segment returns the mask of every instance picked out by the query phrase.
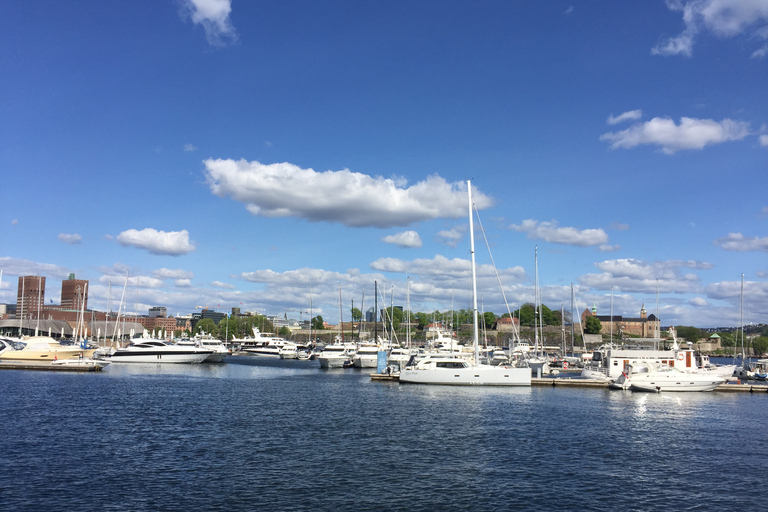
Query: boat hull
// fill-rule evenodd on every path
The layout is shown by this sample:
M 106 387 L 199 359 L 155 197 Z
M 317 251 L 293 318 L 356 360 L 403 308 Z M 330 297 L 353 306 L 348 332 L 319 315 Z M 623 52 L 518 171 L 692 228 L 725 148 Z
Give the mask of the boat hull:
M 412 367 L 408 367 L 401 370 L 399 379 L 402 383 L 425 384 L 469 386 L 531 386 L 531 374 L 530 369 L 498 366 L 473 366 L 468 368 L 438 369 L 424 369 Z
M 112 363 L 165 363 L 188 364 L 199 364 L 206 360 L 211 354 L 210 352 L 170 353 L 152 352 L 142 353 L 122 352 L 118 350 L 107 358 Z

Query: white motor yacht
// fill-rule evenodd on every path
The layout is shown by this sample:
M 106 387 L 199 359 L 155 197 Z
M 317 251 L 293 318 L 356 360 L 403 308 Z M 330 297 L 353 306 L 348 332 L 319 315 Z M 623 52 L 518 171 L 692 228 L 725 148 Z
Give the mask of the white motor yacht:
M 356 368 L 376 368 L 378 365 L 378 357 L 379 347 L 377 344 L 368 343 L 364 344 L 360 344 L 357 348 L 355 355 L 353 358 L 353 363 Z
M 49 336 L 31 336 L 9 344 L 0 354 L 0 359 L 5 360 L 48 361 L 52 361 L 60 359 L 66 359 L 86 357 L 91 357 L 96 349 L 84 349 L 78 345 L 64 345 Z
M 335 343 L 330 345 L 325 346 L 317 357 L 320 363 L 320 368 L 341 368 L 353 358 L 354 354 L 354 348 L 345 344 L 339 343 Z
M 212 354 L 207 357 L 204 361 L 206 363 L 219 363 L 224 361 L 227 356 L 231 354 L 231 351 L 221 340 L 213 338 L 200 338 L 195 340 L 195 342 L 197 347 L 205 350 L 212 350 Z
M 202 363 L 212 354 L 213 350 L 200 348 L 195 346 L 188 346 L 172 344 L 162 340 L 152 339 L 140 339 L 126 347 L 114 350 L 104 358 L 113 363 Z
M 671 391 L 683 392 L 704 391 L 711 391 L 726 381 L 722 377 L 693 372 L 685 372 L 673 366 L 651 362 L 645 362 L 637 365 L 626 364 L 622 373 L 609 387 L 616 389 L 628 389 L 640 391 L 666 392 Z

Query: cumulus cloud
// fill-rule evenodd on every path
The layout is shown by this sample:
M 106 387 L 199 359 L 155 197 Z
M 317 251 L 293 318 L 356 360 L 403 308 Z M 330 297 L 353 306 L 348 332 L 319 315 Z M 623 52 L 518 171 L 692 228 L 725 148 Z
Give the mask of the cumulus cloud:
M 197 151 L 198 148 L 196 147 L 192 144 L 185 144 L 184 147 L 184 151 L 187 152 L 192 152 Z
M 708 32 L 720 38 L 730 38 L 746 33 L 755 38 L 768 39 L 768 4 L 763 0 L 667 0 L 666 4 L 670 10 L 682 12 L 685 28 L 679 35 L 665 39 L 652 48 L 651 53 L 657 55 L 681 55 L 689 57 L 693 54 L 693 46 L 698 35 L 703 32 Z M 753 59 L 763 57 L 768 51 L 768 45 L 764 45 L 752 54 Z
M 235 289 L 237 288 L 233 284 L 221 282 L 222 281 L 214 281 L 210 284 L 216 288 L 227 289 Z
M 637 109 L 623 113 L 617 116 L 610 115 L 607 120 L 607 123 L 611 125 L 619 124 L 619 123 L 627 121 L 636 121 L 642 117 L 642 110 Z
M 454 228 L 449 230 L 442 230 L 437 233 L 438 239 L 444 244 L 450 247 L 456 247 L 459 241 L 462 237 L 465 230 L 458 228 Z
M 178 279 L 174 281 L 174 286 L 178 288 L 187 288 L 191 287 L 191 280 L 189 279 Z
M 755 237 L 746 237 L 740 233 L 729 233 L 727 236 L 719 238 L 714 241 L 714 244 L 725 250 L 742 252 L 753 251 L 764 251 L 768 252 L 768 237 L 761 238 Z
M 348 170 L 317 172 L 312 169 L 304 169 L 289 163 L 264 164 L 254 161 L 223 159 L 209 159 L 204 161 L 206 179 L 212 193 L 221 197 L 227 196 L 246 205 L 247 210 L 253 214 L 269 217 L 297 217 L 313 222 L 337 222 L 350 227 L 368 227 L 391 228 L 437 218 L 456 218 L 467 214 L 466 183 L 449 183 L 439 176 L 432 176 L 409 187 L 402 178 L 392 179 L 370 176 Z M 478 210 L 492 205 L 491 199 L 475 189 L 473 193 L 473 200 Z
M 152 274 L 153 276 L 159 279 L 174 279 L 172 280 L 184 279 L 189 280 L 194 276 L 193 272 L 180 269 L 172 269 L 163 268 L 155 270 Z
M 528 219 L 518 225 L 512 224 L 509 228 L 515 231 L 525 233 L 529 239 L 540 239 L 548 242 L 567 245 L 571 245 L 583 247 L 599 245 L 605 245 L 608 240 L 608 235 L 601 229 L 589 229 L 581 230 L 571 227 L 560 227 L 556 221 L 547 222 Z
M 728 141 L 741 140 L 750 134 L 749 123 L 725 119 L 719 122 L 709 119 L 699 119 L 682 117 L 679 126 L 672 119 L 656 117 L 645 123 L 638 123 L 622 131 L 606 133 L 600 136 L 600 140 L 611 142 L 612 149 L 623 148 L 631 148 L 641 145 L 653 145 L 661 147 L 662 151 L 667 154 L 673 154 L 679 150 L 703 149 L 705 146 L 722 143 Z
M 114 284 L 118 283 L 129 288 L 140 289 L 150 288 L 153 289 L 162 288 L 164 285 L 163 281 L 154 277 L 137 275 L 133 276 L 129 276 L 117 274 L 108 273 L 101 276 L 98 281 L 103 284 L 113 283 Z
M 57 236 L 59 240 L 71 245 L 79 244 L 82 242 L 82 238 L 79 234 L 73 233 L 75 234 L 68 234 L 62 233 Z
M 422 241 L 419 235 L 416 231 L 406 231 L 395 235 L 391 235 L 381 238 L 383 242 L 396 245 L 401 248 L 418 248 L 422 246 Z
M 705 299 L 701 297 L 695 297 L 691 299 L 690 300 L 689 302 L 692 306 L 697 307 L 705 307 L 709 306 L 709 302 Z
M 586 274 L 579 279 L 580 283 L 597 289 L 608 290 L 615 287 L 625 292 L 655 293 L 658 285 L 659 291 L 675 293 L 695 293 L 700 291 L 700 278 L 695 274 L 686 270 L 711 270 L 714 266 L 709 263 L 690 260 L 673 260 L 658 262 L 649 262 L 633 259 L 616 259 L 595 263 L 595 266 L 603 272 Z
M 208 42 L 213 46 L 223 46 L 237 41 L 237 34 L 230 20 L 231 6 L 231 0 L 182 0 L 182 5 L 181 14 L 183 18 L 188 18 L 195 24 L 202 25 L 205 31 Z
M 15 275 L 21 276 L 24 275 L 38 275 L 61 279 L 66 278 L 71 271 L 63 267 L 57 265 L 45 263 L 41 263 L 28 260 L 8 257 L 0 257 L 0 267 L 4 272 L 4 276 Z
M 159 231 L 152 228 L 148 228 L 141 230 L 131 229 L 120 233 L 116 238 L 121 245 L 134 247 L 146 250 L 152 254 L 161 255 L 169 255 L 176 256 L 190 253 L 195 250 L 195 245 L 189 240 L 189 234 L 187 230 L 172 232 Z

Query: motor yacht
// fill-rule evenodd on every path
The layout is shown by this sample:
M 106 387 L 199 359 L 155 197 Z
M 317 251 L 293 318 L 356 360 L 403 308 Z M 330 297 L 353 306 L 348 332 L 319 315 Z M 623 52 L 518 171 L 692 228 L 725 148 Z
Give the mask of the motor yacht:
M 353 358 L 354 367 L 359 368 L 376 368 L 378 365 L 378 356 L 379 348 L 378 344 L 368 343 L 359 345 Z
M 106 356 L 105 360 L 116 363 L 201 363 L 214 353 L 213 350 L 190 346 L 179 345 L 156 339 L 140 339 L 123 348 L 116 349 Z
M 64 345 L 49 336 L 33 336 L 24 338 L 19 341 L 9 342 L 4 342 L 6 347 L 0 354 L 0 359 L 5 360 L 48 361 L 52 361 L 60 359 L 66 359 L 86 357 L 91 357 L 96 349 L 85 349 L 78 345 Z
M 341 368 L 352 359 L 355 353 L 354 345 L 337 342 L 336 343 L 325 346 L 317 357 L 320 363 L 320 368 Z
M 726 380 L 715 375 L 683 371 L 673 366 L 652 362 L 645 362 L 636 365 L 626 364 L 621 375 L 609 385 L 614 389 L 629 389 L 639 391 L 651 391 L 655 392 L 668 391 L 684 392 L 703 391 L 712 391 Z

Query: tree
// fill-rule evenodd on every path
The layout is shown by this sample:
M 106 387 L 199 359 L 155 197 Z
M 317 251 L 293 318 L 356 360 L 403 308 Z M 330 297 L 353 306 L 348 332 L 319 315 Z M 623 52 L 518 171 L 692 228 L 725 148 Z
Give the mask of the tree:
M 352 318 L 353 322 L 357 322 L 361 321 L 362 317 L 362 313 L 360 309 L 356 308 L 353 307 L 351 311 Z
M 278 336 L 285 337 L 289 337 L 291 334 L 291 330 L 287 327 L 284 326 L 280 328 L 278 332 Z
M 587 334 L 600 334 L 602 327 L 601 321 L 595 316 L 587 316 L 585 321 L 584 332 Z
M 702 338 L 707 338 L 707 333 L 699 328 L 687 326 L 677 326 L 676 329 L 678 338 L 683 338 L 688 341 L 695 342 Z
M 311 323 L 312 329 L 317 330 L 323 330 L 324 328 L 324 321 L 322 316 L 320 315 L 315 316 L 317 317 L 312 318 Z
M 394 324 L 395 331 L 403 320 L 403 310 L 396 308 L 389 307 L 391 308 L 386 308 L 386 312 L 384 321 L 384 325 L 385 329 L 390 330 L 390 323 Z
M 202 332 L 213 334 L 217 333 L 217 327 L 214 321 L 208 317 L 197 322 L 195 329 L 195 334 L 198 334 Z
M 497 318 L 495 314 L 491 312 L 485 312 L 483 315 L 483 321 L 484 321 L 487 328 L 491 328 L 495 323 Z
M 230 317 L 221 320 L 218 326 L 218 334 L 219 338 L 223 338 L 225 342 L 231 339 L 237 335 L 238 331 L 239 322 L 237 318 Z
M 752 347 L 755 355 L 760 355 L 765 354 L 768 350 L 768 337 L 764 336 L 759 336 L 754 338 L 752 342 Z

